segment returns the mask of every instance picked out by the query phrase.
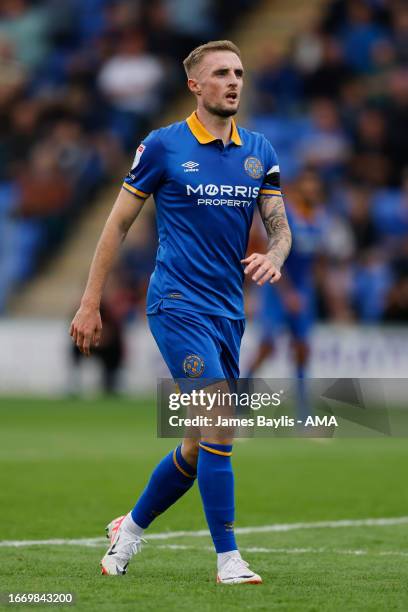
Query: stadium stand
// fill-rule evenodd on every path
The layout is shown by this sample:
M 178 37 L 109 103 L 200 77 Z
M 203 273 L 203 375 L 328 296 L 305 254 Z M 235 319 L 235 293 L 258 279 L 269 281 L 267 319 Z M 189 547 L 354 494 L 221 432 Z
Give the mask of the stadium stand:
M 193 4 L 201 19 L 193 19 L 191 2 L 171 0 L 149 3 L 99 1 L 31 3 L 21 0 L 2 3 L 0 61 L 8 66 L 2 77 L 0 105 L 2 174 L 0 186 L 1 279 L 0 304 L 4 312 L 9 294 L 39 270 L 77 226 L 85 207 L 97 192 L 99 200 L 111 201 L 135 138 L 127 140 L 128 129 L 141 133 L 169 108 L 184 81 L 178 60 L 196 43 L 231 32 L 231 14 L 237 19 L 236 42 L 240 45 L 251 72 L 245 111 L 248 126 L 268 135 L 279 156 L 286 196 L 296 198 L 296 178 L 304 167 L 315 169 L 324 187 L 326 210 L 331 222 L 325 251 L 321 256 L 315 278 L 319 292 L 319 315 L 322 320 L 366 322 L 408 320 L 408 253 L 406 245 L 408 234 L 408 74 L 407 70 L 408 8 L 398 0 L 335 0 L 328 2 L 262 2 L 256 6 L 250 2 L 218 3 L 202 0 Z M 143 291 L 154 257 L 155 228 L 152 212 L 148 207 L 141 228 L 127 244 L 116 272 L 133 307 L 142 308 Z M 146 69 L 150 76 L 137 103 L 117 95 L 121 83 L 108 74 L 111 66 L 130 65 L 137 79 Z M 107 205 L 94 208 L 94 219 L 81 224 L 92 229 L 92 251 Z M 21 32 L 30 27 L 36 32 L 33 52 L 28 59 Z M 67 16 L 51 19 L 52 8 L 64 4 Z M 73 241 L 71 258 L 88 257 Z M 52 29 L 39 17 L 45 3 Z M 35 173 L 34 192 L 24 188 Z M 178 102 L 171 120 L 185 107 Z M 60 173 L 62 179 L 46 185 Z M 18 310 L 18 298 L 12 308 Z
M 320 295 L 320 318 L 338 321 L 358 320 L 367 323 L 380 321 L 385 317 L 389 322 L 399 294 L 398 319 L 408 321 L 407 300 L 403 295 L 407 280 L 406 252 L 408 208 L 407 185 L 408 143 L 407 132 L 408 110 L 408 73 L 406 65 L 408 8 L 405 2 L 350 1 L 336 0 L 322 8 L 320 18 L 310 31 L 294 38 L 288 51 L 282 52 L 269 43 L 269 54 L 262 49 L 254 79 L 250 125 L 268 136 L 278 152 L 288 198 L 293 197 L 294 180 L 302 168 L 307 167 L 317 171 L 325 187 L 325 207 L 331 219 L 327 248 L 322 255 L 316 279 Z
M 150 2 L 122 0 L 3 0 L 0 9 L 0 314 L 5 312 L 12 296 L 32 277 L 39 274 L 55 256 L 69 235 L 76 232 L 83 213 L 114 178 L 122 175 L 127 155 L 161 111 L 168 106 L 183 81 L 180 60 L 194 46 L 206 40 L 209 32 L 217 38 L 227 22 L 231 23 L 251 4 L 246 0 L 223 3 L 223 8 L 211 0 L 203 0 L 193 3 L 182 0 L 154 0 Z

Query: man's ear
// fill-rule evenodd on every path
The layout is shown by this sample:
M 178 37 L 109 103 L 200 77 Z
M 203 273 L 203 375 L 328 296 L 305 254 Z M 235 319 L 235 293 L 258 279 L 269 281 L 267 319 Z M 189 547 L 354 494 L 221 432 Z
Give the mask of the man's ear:
M 196 95 L 201 95 L 201 88 L 198 83 L 196 79 L 192 78 L 189 78 L 187 82 L 188 87 L 191 92 Z

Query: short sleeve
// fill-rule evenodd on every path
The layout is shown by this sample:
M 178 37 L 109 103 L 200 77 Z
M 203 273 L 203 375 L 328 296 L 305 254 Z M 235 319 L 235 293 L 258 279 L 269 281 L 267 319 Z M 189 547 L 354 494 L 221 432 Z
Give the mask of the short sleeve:
M 276 153 L 270 143 L 265 138 L 266 148 L 266 152 L 265 173 L 260 191 L 260 195 L 282 195 L 280 184 L 280 170 Z
M 155 192 L 161 181 L 164 173 L 164 148 L 160 137 L 157 131 L 153 131 L 141 142 L 136 151 L 131 170 L 126 177 L 123 184 L 123 188 L 137 197 L 146 199 L 151 193 Z

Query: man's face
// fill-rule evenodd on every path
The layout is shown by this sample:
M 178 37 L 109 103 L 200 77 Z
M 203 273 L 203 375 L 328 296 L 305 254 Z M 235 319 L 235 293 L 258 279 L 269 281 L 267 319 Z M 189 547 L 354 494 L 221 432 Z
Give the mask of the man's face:
M 208 112 L 221 117 L 228 117 L 236 114 L 239 107 L 240 97 L 243 84 L 243 69 L 242 64 L 239 58 L 235 53 L 228 51 L 214 51 L 206 54 L 190 76 L 189 81 L 189 86 L 192 92 L 196 94 L 200 103 Z
M 311 171 L 307 170 L 301 174 L 298 180 L 298 186 L 299 190 L 305 201 L 308 206 L 312 208 L 317 205 L 321 203 L 323 199 L 323 191 L 321 182 L 317 174 Z

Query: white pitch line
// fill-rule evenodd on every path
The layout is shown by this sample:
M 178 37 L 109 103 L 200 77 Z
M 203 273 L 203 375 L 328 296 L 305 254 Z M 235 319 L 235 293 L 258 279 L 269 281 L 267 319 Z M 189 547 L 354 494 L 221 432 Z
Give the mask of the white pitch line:
M 276 548 L 254 547 L 240 547 L 240 551 L 246 553 L 257 553 L 280 554 L 333 554 L 359 556 L 369 555 L 388 556 L 399 556 L 408 557 L 408 551 L 373 551 L 361 549 L 338 549 L 316 548 Z M 202 547 L 183 545 L 159 545 L 154 548 L 172 550 L 190 550 L 214 552 L 214 548 L 210 546 Z
M 239 527 L 235 529 L 235 533 L 239 535 L 273 532 L 285 532 L 294 530 L 315 529 L 331 529 L 351 527 L 392 526 L 404 524 L 408 524 L 408 516 L 384 518 L 350 519 L 331 521 L 305 522 L 248 527 Z M 41 545 L 48 545 L 52 546 L 67 545 L 94 547 L 106 544 L 106 538 L 97 538 L 63 539 L 64 538 L 41 540 L 6 540 L 0 541 L 0 547 L 23 547 Z M 196 531 L 173 531 L 148 534 L 148 540 L 164 540 L 182 537 L 209 537 L 209 530 L 198 530 Z

